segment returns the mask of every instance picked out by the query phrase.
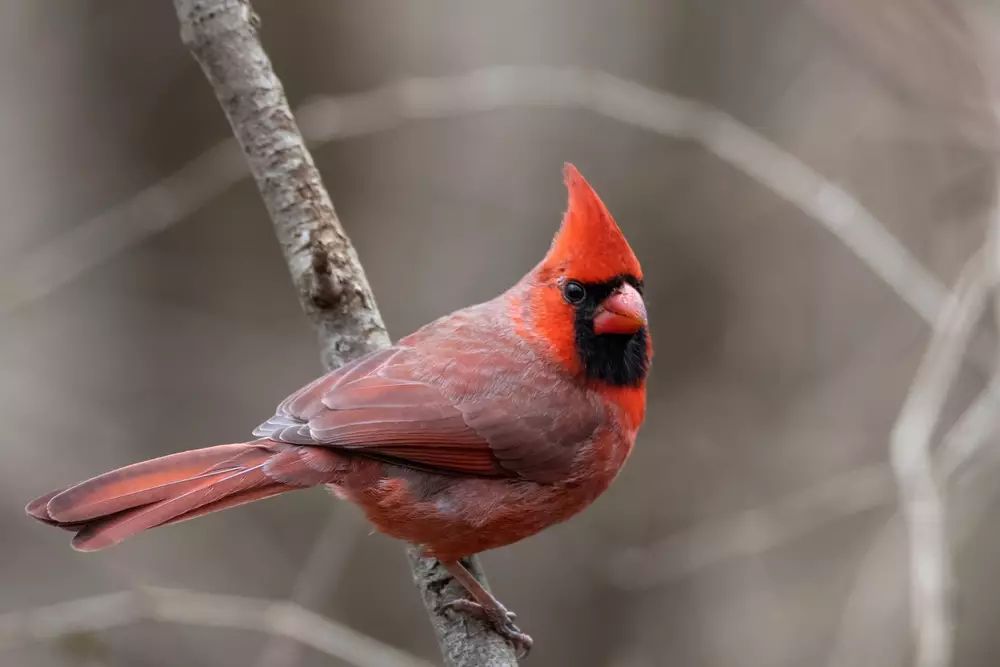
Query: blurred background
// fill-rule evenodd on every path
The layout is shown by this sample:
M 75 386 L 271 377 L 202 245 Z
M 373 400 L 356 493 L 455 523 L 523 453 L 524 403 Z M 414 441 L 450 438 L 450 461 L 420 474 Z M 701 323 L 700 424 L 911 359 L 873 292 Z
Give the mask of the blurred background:
M 566 206 L 560 165 L 572 160 L 598 190 L 643 261 L 656 350 L 649 416 L 632 458 L 614 486 L 589 511 L 528 541 L 484 555 L 492 586 L 537 643 L 528 664 L 560 666 L 894 667 L 914 662 L 909 536 L 890 454 L 890 435 L 953 283 L 987 238 L 998 185 L 994 66 L 1000 53 L 1000 10 L 985 0 L 662 0 L 442 1 L 256 0 L 264 41 L 374 288 L 392 337 L 506 288 L 541 258 Z M 0 4 L 0 424 L 0 629 L 0 664 L 13 667 L 222 666 L 286 667 L 348 664 L 257 632 L 145 621 L 33 642 L 17 630 L 34 608 L 147 585 L 295 602 L 437 665 L 441 661 L 400 544 L 370 532 L 355 510 L 313 489 L 152 532 L 98 554 L 73 553 L 67 535 L 26 519 L 22 507 L 39 493 L 134 461 L 192 447 L 244 440 L 286 395 L 320 373 L 315 337 L 299 307 L 263 206 L 211 90 L 179 39 L 172 3 L 117 0 L 7 0 Z M 956 584 L 943 604 L 954 620 L 954 666 L 983 667 L 1000 662 L 1000 530 L 996 442 L 987 388 L 996 362 L 994 308 L 987 304 L 930 441 L 936 454 L 951 443 L 960 451 L 934 472 L 947 492 L 947 526 Z

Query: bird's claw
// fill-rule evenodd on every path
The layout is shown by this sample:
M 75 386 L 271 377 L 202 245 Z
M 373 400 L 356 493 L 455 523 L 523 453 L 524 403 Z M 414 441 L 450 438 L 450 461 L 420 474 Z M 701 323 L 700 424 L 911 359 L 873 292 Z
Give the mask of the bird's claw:
M 507 610 L 501 604 L 499 607 L 485 606 L 473 601 L 464 599 L 456 599 L 445 604 L 444 608 L 456 609 L 491 625 L 494 630 L 514 645 L 519 660 L 527 656 L 533 644 L 533 639 L 527 634 L 521 631 L 515 624 L 516 614 Z

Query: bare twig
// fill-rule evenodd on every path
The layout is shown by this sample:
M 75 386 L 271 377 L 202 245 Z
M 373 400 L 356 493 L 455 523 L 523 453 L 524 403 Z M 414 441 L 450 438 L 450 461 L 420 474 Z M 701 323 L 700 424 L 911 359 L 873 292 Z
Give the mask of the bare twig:
M 997 415 L 1000 410 L 1000 368 L 991 381 L 959 419 L 938 450 L 936 471 L 940 482 L 948 481 L 950 520 L 949 531 L 953 548 L 960 549 L 975 533 L 975 529 L 987 511 L 994 492 L 995 477 L 984 483 L 972 484 L 996 473 L 998 454 L 996 446 L 986 450 L 984 445 L 993 439 L 994 444 L 998 425 Z M 997 252 L 1000 248 L 1000 204 L 993 211 L 993 219 L 987 246 L 986 260 L 989 264 L 987 270 L 991 282 L 987 287 L 994 291 L 994 300 L 1000 281 L 1000 265 Z
M 538 67 L 490 67 L 450 77 L 409 79 L 359 95 L 319 98 L 300 107 L 297 114 L 304 136 L 315 146 L 335 139 L 383 131 L 413 120 L 451 117 L 509 107 L 578 108 L 665 136 L 694 141 L 802 209 L 842 241 L 928 323 L 936 321 L 948 291 L 859 201 L 793 156 L 728 115 L 703 104 L 597 71 Z M 79 226 L 48 246 L 6 266 L 0 276 L 0 314 L 51 291 L 114 254 L 185 217 L 245 174 L 230 145 L 223 143 L 131 200 Z
M 319 330 L 323 364 L 327 369 L 391 344 L 357 254 L 337 218 L 331 202 L 291 112 L 282 87 L 257 36 L 258 19 L 246 0 L 174 0 L 183 40 L 201 66 L 218 99 L 243 150 L 271 218 L 304 309 Z M 459 614 L 442 612 L 443 590 L 451 577 L 434 559 L 423 559 L 411 548 L 412 567 L 449 666 L 501 666 L 517 664 L 511 645 L 483 624 Z
M 951 647 L 951 576 L 948 548 L 960 548 L 968 538 L 977 519 L 973 511 L 956 514 L 948 535 L 944 535 L 945 516 L 941 489 L 945 484 L 960 491 L 970 475 L 964 473 L 974 468 L 967 466 L 996 427 L 995 413 L 1000 405 L 1000 384 L 995 378 L 948 431 L 934 457 L 934 470 L 929 470 L 925 452 L 916 463 L 905 459 L 913 453 L 904 453 L 903 467 L 896 470 L 906 478 L 903 511 L 894 513 L 885 528 L 880 531 L 859 569 L 858 577 L 843 613 L 841 626 L 830 666 L 837 667 L 869 663 L 896 664 L 885 653 L 884 641 L 871 636 L 872 623 L 882 623 L 905 608 L 905 581 L 898 587 L 892 579 L 899 571 L 897 563 L 904 546 L 898 538 L 909 521 L 911 601 L 915 628 L 923 647 L 917 650 L 922 664 L 948 664 Z M 943 335 L 949 342 L 937 342 L 939 346 L 953 346 L 952 351 L 960 354 L 964 327 L 970 327 L 981 316 L 992 277 L 985 252 L 980 252 L 971 260 L 958 285 L 952 301 L 960 316 L 949 322 L 955 329 Z M 925 446 L 935 424 L 926 417 L 911 412 L 910 420 L 921 420 L 920 433 L 911 441 L 894 440 L 894 448 Z M 945 376 L 955 369 L 942 367 L 956 362 L 935 353 L 937 369 L 933 381 L 947 385 Z M 933 411 L 932 399 L 941 403 L 939 395 L 928 397 L 921 410 Z M 926 384 L 932 372 L 927 370 L 917 379 Z M 930 368 L 930 350 L 923 369 Z M 896 427 L 894 438 L 904 437 Z M 912 398 L 907 409 L 916 410 Z M 911 511 L 916 502 L 918 512 Z
M 954 484 L 962 495 L 958 497 L 965 505 L 963 514 L 957 514 L 953 531 L 956 535 L 955 542 L 962 542 L 969 538 L 987 509 L 990 492 L 969 493 L 969 482 L 992 467 L 980 465 L 974 467 L 965 464 L 975 459 L 989 435 L 995 435 L 998 423 L 997 415 L 1000 410 L 1000 352 L 998 352 L 997 363 L 991 382 L 962 417 L 961 422 L 964 427 L 958 437 L 944 443 L 941 454 L 949 454 L 942 462 L 939 474 L 957 477 Z M 995 198 L 986 245 L 988 270 L 993 292 L 994 324 L 1000 331 L 1000 180 L 995 190 Z M 995 73 L 987 66 L 992 62 L 987 56 L 989 50 L 985 44 L 977 52 L 985 80 L 992 81 Z M 995 129 L 1000 129 L 1000 99 L 994 93 L 991 97 Z M 975 25 L 975 17 L 971 16 L 967 19 L 970 25 Z M 972 12 L 967 5 L 965 11 Z M 1000 168 L 996 173 L 1000 178 Z M 989 92 L 994 90 L 991 85 Z
M 949 463 L 956 465 L 969 459 L 985 439 L 985 435 L 995 429 L 997 422 L 995 417 L 997 404 L 1000 397 L 1000 351 L 999 349 L 993 376 L 990 384 L 967 413 L 969 424 L 966 438 L 954 442 L 949 452 L 955 455 Z M 986 259 L 989 287 L 993 290 L 994 324 L 1000 332 L 1000 163 L 995 172 L 994 202 L 986 242 Z M 969 49 L 978 68 L 978 73 L 983 82 L 984 97 L 989 101 L 991 129 L 994 136 L 1000 135 L 1000 99 L 996 87 L 996 74 L 990 46 L 980 34 L 972 34 L 980 39 L 971 40 Z M 953 7 L 967 32 L 977 33 L 976 27 L 981 24 L 980 18 L 968 2 L 956 2 Z M 953 470 L 944 470 L 943 474 L 950 474 Z
M 959 418 L 943 441 L 936 455 L 936 473 L 941 482 L 947 481 L 956 486 L 961 486 L 964 482 L 965 477 L 962 473 L 968 464 L 975 459 L 975 455 L 996 427 L 996 417 L 1000 407 L 1000 378 L 994 378 Z
M 0 615 L 0 648 L 7 649 L 27 643 L 47 641 L 80 633 L 101 631 L 133 624 L 143 620 L 257 631 L 288 638 L 357 667 L 431 667 L 428 663 L 292 603 L 153 587 L 85 598 L 34 609 Z
M 956 486 L 962 486 L 966 477 L 960 474 L 969 462 L 973 461 L 981 446 L 987 442 L 989 436 L 997 427 L 996 415 L 1000 408 L 1000 367 L 997 367 L 990 382 L 958 420 L 944 440 L 936 456 L 936 474 L 942 482 L 947 480 Z M 985 289 L 994 289 L 994 314 L 997 319 L 996 327 L 1000 330 L 1000 236 L 1000 200 L 994 207 L 984 253 Z M 997 184 L 996 196 L 1000 199 L 1000 183 Z
M 946 531 L 946 512 L 930 455 L 930 441 L 950 385 L 958 370 L 971 333 L 984 311 L 989 293 L 993 291 L 994 306 L 1000 305 L 1000 298 L 996 292 L 997 278 L 1000 273 L 1000 206 L 994 206 L 993 217 L 984 248 L 969 261 L 935 329 L 932 340 L 893 432 L 892 459 L 903 496 L 903 510 L 908 521 L 911 560 L 910 587 L 912 618 L 917 634 L 916 667 L 948 667 L 953 653 L 953 623 L 950 597 L 953 589 L 950 547 Z M 966 459 L 972 447 L 984 439 L 980 436 L 992 428 L 992 424 L 980 418 L 975 405 L 966 413 L 971 424 L 963 434 L 967 446 L 948 450 Z M 1000 123 L 1000 106 L 996 106 L 992 86 L 982 85 L 993 112 L 991 129 L 995 135 Z M 990 400 L 1000 375 L 999 365 L 989 386 L 983 394 L 985 402 Z M 978 73 L 984 82 L 991 81 L 984 62 L 975 61 L 984 68 Z M 961 24 L 963 16 L 957 6 L 949 6 Z M 995 314 L 1000 325 L 1000 310 Z M 993 197 L 1000 197 L 998 188 Z
M 941 487 L 975 451 L 992 427 L 989 411 L 994 401 L 995 386 L 991 385 L 959 419 L 946 436 L 933 462 L 929 446 L 949 387 L 956 374 L 970 334 L 983 312 L 990 276 L 986 253 L 979 251 L 966 265 L 937 327 L 891 436 L 891 459 L 901 494 L 901 508 L 877 535 L 862 565 L 842 615 L 841 625 L 830 663 L 831 667 L 844 667 L 861 664 L 895 664 L 882 638 L 892 630 L 885 626 L 875 638 L 871 629 L 875 620 L 884 626 L 884 618 L 896 618 L 905 608 L 905 581 L 897 565 L 907 542 L 898 538 L 907 530 L 910 562 L 909 584 L 912 627 L 917 639 L 916 664 L 920 667 L 945 667 L 950 664 L 953 647 L 951 544 L 946 529 L 946 513 Z
M 891 460 L 902 495 L 902 507 L 909 528 L 910 551 L 911 605 L 917 640 L 917 667 L 946 667 L 951 661 L 953 623 L 951 611 L 952 576 L 950 552 L 945 530 L 945 510 L 932 465 L 930 443 L 950 386 L 958 370 L 971 333 L 983 313 L 990 273 L 984 253 L 979 252 L 968 263 L 934 330 L 932 339 L 891 435 Z
M 951 659 L 953 636 L 950 598 L 952 585 L 949 549 L 958 549 L 967 541 L 986 504 L 982 492 L 974 499 L 966 487 L 975 470 L 981 473 L 985 466 L 968 466 L 997 427 L 996 413 L 1000 405 L 1000 373 L 994 368 L 992 380 L 947 434 L 935 457 L 936 470 L 931 469 L 928 448 L 934 424 L 971 329 L 980 318 L 990 289 L 995 290 L 1000 276 L 1000 205 L 994 204 L 990 229 L 983 250 L 972 259 L 964 275 L 964 292 L 957 288 L 952 298 L 955 321 L 942 320 L 933 341 L 894 434 L 893 459 L 900 477 L 910 540 L 910 599 L 914 626 L 918 639 L 916 657 L 918 665 L 948 665 Z M 880 534 L 861 571 L 844 616 L 837 653 L 842 657 L 835 665 L 867 664 L 857 648 L 870 643 L 870 621 L 890 617 L 893 613 L 884 606 L 903 600 L 904 586 L 886 586 L 885 578 L 895 571 L 888 549 L 893 542 L 891 527 L 902 524 L 897 514 Z M 956 500 L 966 505 L 963 512 L 948 512 L 953 519 L 945 535 L 946 519 L 942 490 L 947 482 Z M 991 101 L 994 97 L 987 58 L 974 58 L 981 69 L 980 97 Z M 974 44 L 966 27 L 977 25 L 972 20 L 955 32 L 962 40 L 963 57 L 969 43 Z M 995 145 L 999 124 L 993 121 L 987 131 L 990 145 Z M 943 3 L 961 23 L 960 4 Z M 879 664 L 894 664 L 884 653 L 878 659 Z M 918 382 L 923 384 L 923 399 L 913 395 L 921 392 Z M 909 409 L 909 426 L 902 422 Z M 994 116 L 1000 107 L 993 101 Z M 994 197 L 1000 197 L 1000 187 L 994 191 Z

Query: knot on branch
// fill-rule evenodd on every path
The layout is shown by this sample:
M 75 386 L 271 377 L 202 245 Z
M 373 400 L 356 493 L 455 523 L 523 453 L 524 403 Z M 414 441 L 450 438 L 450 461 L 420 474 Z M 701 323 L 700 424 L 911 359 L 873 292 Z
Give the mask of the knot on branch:
M 309 253 L 311 270 L 309 274 L 312 284 L 308 286 L 308 297 L 312 306 L 320 311 L 335 310 L 341 308 L 345 299 L 345 286 L 344 281 L 335 279 L 335 272 L 332 263 L 332 252 L 328 242 L 323 238 L 330 235 L 329 229 L 320 228 L 311 230 L 309 241 Z

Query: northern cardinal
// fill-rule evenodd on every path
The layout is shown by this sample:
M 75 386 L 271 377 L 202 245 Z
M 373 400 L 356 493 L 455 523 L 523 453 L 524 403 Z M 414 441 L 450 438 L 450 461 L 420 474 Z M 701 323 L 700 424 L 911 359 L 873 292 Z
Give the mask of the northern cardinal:
M 338 497 L 356 503 L 380 532 L 418 545 L 441 562 L 473 598 L 449 603 L 452 607 L 481 616 L 526 652 L 532 641 L 513 624 L 513 615 L 469 573 L 459 559 L 524 539 L 583 510 L 608 488 L 631 452 L 646 409 L 645 383 L 652 356 L 639 262 L 602 201 L 573 165 L 565 164 L 564 175 L 570 198 L 563 222 L 545 258 L 513 287 L 494 299 L 456 311 L 425 326 L 391 346 L 342 366 L 289 396 L 253 434 L 258 440 L 181 452 L 121 468 L 40 497 L 26 506 L 27 513 L 40 521 L 76 532 L 71 544 L 79 551 L 98 551 L 139 532 L 290 491 L 324 484 Z

